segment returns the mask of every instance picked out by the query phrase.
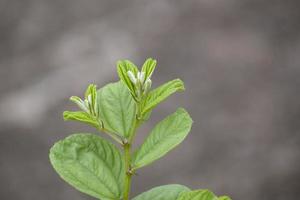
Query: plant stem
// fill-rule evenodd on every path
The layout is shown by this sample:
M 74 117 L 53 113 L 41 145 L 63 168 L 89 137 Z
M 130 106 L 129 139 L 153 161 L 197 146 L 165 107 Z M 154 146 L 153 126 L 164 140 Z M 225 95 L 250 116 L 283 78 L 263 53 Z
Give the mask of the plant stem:
M 127 144 L 124 144 L 124 150 L 125 166 L 125 176 L 124 193 L 124 199 L 122 200 L 129 200 L 129 196 L 131 185 L 131 178 L 132 176 L 130 162 L 131 164 L 131 157 L 130 152 L 131 146 L 128 142 Z
M 124 191 L 124 195 L 123 200 L 129 200 L 129 196 L 131 187 L 131 181 L 133 173 L 131 166 L 131 145 L 135 136 L 136 132 L 137 129 L 140 124 L 140 119 L 139 121 L 141 111 L 140 106 L 141 106 L 140 103 L 137 103 L 136 106 L 136 117 L 134 121 L 133 126 L 130 133 L 130 137 L 129 137 L 127 142 L 125 143 L 123 143 L 124 152 L 125 166 L 125 176 Z

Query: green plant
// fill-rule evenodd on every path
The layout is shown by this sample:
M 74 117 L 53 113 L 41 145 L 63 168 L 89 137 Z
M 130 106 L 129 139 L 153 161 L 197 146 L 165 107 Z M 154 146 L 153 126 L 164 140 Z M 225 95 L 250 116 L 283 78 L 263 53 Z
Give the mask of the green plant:
M 89 85 L 85 93 L 84 99 L 74 96 L 69 99 L 77 105 L 82 111 L 65 111 L 63 115 L 65 120 L 73 120 L 85 123 L 108 135 L 122 147 L 123 152 L 109 141 L 99 136 L 87 133 L 76 133 L 56 143 L 50 150 L 50 162 L 61 178 L 80 191 L 98 199 L 107 200 L 128 200 L 129 196 L 132 177 L 138 169 L 150 164 L 163 156 L 184 140 L 191 128 L 192 124 L 192 120 L 188 113 L 182 108 L 177 109 L 177 111 L 167 117 L 156 125 L 144 142 L 139 148 L 134 151 L 131 149 L 137 130 L 150 116 L 153 109 L 173 93 L 184 90 L 184 85 L 182 81 L 177 79 L 168 82 L 151 91 L 151 77 L 156 65 L 156 61 L 150 58 L 145 61 L 140 72 L 133 63 L 127 60 L 122 60 L 117 63 L 117 70 L 121 81 L 109 84 L 98 90 L 94 84 Z M 133 198 L 135 200 L 229 200 L 229 197 L 217 197 L 211 192 L 207 190 L 198 190 L 192 191 L 184 186 L 175 184 L 156 187 Z

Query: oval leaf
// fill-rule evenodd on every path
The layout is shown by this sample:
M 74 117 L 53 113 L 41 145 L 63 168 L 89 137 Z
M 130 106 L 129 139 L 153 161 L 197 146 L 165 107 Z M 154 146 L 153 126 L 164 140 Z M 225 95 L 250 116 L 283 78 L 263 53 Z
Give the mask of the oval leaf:
M 74 134 L 56 143 L 50 150 L 50 161 L 57 173 L 68 183 L 80 191 L 99 199 L 121 199 L 124 176 L 124 163 L 120 152 L 114 145 L 98 136 L 90 134 Z
M 151 110 L 158 104 L 163 101 L 172 94 L 176 92 L 176 91 L 180 91 L 184 90 L 184 86 L 183 82 L 179 79 L 175 79 L 175 80 L 170 81 L 149 92 L 146 99 L 143 102 L 143 109 L 142 114 L 144 114 Z
M 135 103 L 127 87 L 120 81 L 115 83 L 109 84 L 102 88 L 98 92 L 98 99 L 97 97 L 98 103 L 99 113 L 100 117 L 103 122 L 104 128 L 114 133 L 124 137 L 128 138 L 131 131 L 132 125 L 134 121 L 135 115 Z
M 218 200 L 218 198 L 211 192 L 207 190 L 194 190 L 196 191 L 184 192 L 180 194 L 178 199 L 176 200 Z
M 184 140 L 191 128 L 192 120 L 188 113 L 182 108 L 179 108 L 176 112 L 170 115 L 155 126 L 148 137 L 139 149 L 135 152 L 133 160 L 133 168 L 136 169 L 144 166 L 149 164 L 165 155 L 168 152 Z
M 167 185 L 156 187 L 141 194 L 135 197 L 133 200 L 176 200 L 178 197 L 180 193 L 187 191 L 190 189 L 185 186 L 180 185 L 176 184 L 169 184 L 171 185 Z

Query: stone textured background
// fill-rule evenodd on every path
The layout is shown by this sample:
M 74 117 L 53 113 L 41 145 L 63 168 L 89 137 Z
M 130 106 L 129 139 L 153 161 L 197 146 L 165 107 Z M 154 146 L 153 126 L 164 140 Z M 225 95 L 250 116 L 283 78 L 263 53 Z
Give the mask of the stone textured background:
M 142 169 L 134 180 L 133 195 L 155 186 L 170 183 L 184 184 L 192 188 L 208 188 L 219 194 L 229 194 L 236 200 L 298 200 L 300 193 L 300 42 L 300 1 L 260 0 L 187 0 L 183 1 L 145 0 L 125 1 L 107 0 L 0 0 L 0 200 L 71 200 L 92 199 L 78 192 L 60 179 L 49 164 L 48 151 L 54 142 L 76 131 L 96 131 L 78 123 L 62 122 L 62 111 L 75 108 L 67 99 L 72 95 L 82 95 L 87 84 L 93 82 L 99 86 L 117 80 L 115 62 L 119 59 L 127 58 L 140 65 L 148 57 L 154 57 L 159 61 L 154 77 L 154 86 L 178 77 L 185 81 L 187 90 L 172 97 L 156 109 L 150 122 L 143 127 L 137 140 L 139 143 L 156 122 L 175 110 L 179 106 L 185 107 L 191 114 L 195 122 L 192 131 L 186 140 L 175 150 L 151 166 Z

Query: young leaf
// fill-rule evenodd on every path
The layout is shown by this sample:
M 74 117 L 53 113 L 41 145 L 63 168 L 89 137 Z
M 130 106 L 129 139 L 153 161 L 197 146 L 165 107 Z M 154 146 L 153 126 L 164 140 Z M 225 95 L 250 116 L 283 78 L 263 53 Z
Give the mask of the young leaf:
M 93 126 L 98 129 L 100 126 L 99 124 L 95 119 L 91 118 L 91 117 L 88 113 L 80 111 L 74 111 L 76 112 L 69 111 L 65 111 L 63 114 L 64 120 L 68 121 L 69 120 L 79 121 Z
M 185 186 L 180 185 L 176 184 L 169 184 L 171 185 L 167 185 L 156 187 L 141 194 L 132 199 L 135 200 L 176 200 L 178 197 L 180 193 L 188 191 L 190 189 Z
M 139 149 L 134 153 L 133 162 L 133 168 L 136 169 L 144 166 L 149 164 L 165 155 L 168 152 L 184 140 L 191 128 L 192 120 L 188 113 L 182 108 L 179 108 L 176 112 L 170 115 L 166 118 L 157 124 L 148 137 Z
M 65 111 L 63 114 L 65 120 L 71 120 L 83 122 L 98 128 L 101 126 L 101 121 L 98 114 L 98 110 L 96 102 L 97 96 L 96 89 L 96 85 L 92 84 L 90 84 L 87 89 L 85 93 L 85 99 L 82 100 L 80 97 L 74 96 L 70 97 L 70 101 L 71 101 L 77 105 L 82 111 L 70 112 L 72 111 Z
M 231 198 L 227 196 L 222 196 L 217 199 L 219 200 L 231 200 Z
M 151 110 L 152 109 L 158 104 L 163 101 L 169 96 L 177 91 L 181 91 L 184 90 L 184 86 L 183 82 L 179 79 L 175 79 L 175 80 L 170 81 L 149 92 L 149 93 L 143 102 L 143 109 L 142 114 L 144 114 Z
M 97 97 L 98 103 L 99 113 L 100 117 L 104 124 L 104 128 L 114 133 L 124 137 L 128 138 L 131 130 L 132 124 L 135 118 L 135 103 L 129 91 L 126 87 L 122 82 L 117 82 L 115 83 L 109 84 L 102 88 L 98 92 L 98 99 Z
M 77 105 L 80 109 L 87 113 L 89 113 L 89 111 L 88 107 L 85 102 L 85 101 L 80 98 L 81 97 L 75 96 L 71 96 L 70 98 L 70 102 L 71 101 Z
M 182 192 L 179 196 L 177 200 L 218 200 L 218 198 L 211 192 L 207 190 L 196 190 L 194 191 L 186 192 Z
M 97 99 L 97 92 L 96 85 L 92 84 L 90 84 L 87 89 L 85 93 L 85 97 L 87 104 L 88 110 L 89 108 L 89 113 L 93 116 L 98 117 L 98 110 L 96 102 L 97 101 L 96 97 Z
M 156 64 L 157 63 L 156 60 L 152 59 L 153 58 L 148 58 L 145 62 L 142 67 L 142 72 L 146 73 L 145 74 L 145 79 L 146 81 L 148 77 L 149 78 L 151 77 L 153 72 L 154 72 Z
M 120 79 L 128 88 L 133 95 L 135 95 L 134 86 L 134 85 L 130 79 L 128 75 L 128 73 L 129 71 L 133 73 L 134 76 L 136 76 L 138 71 L 137 67 L 131 62 L 127 60 L 121 60 L 117 62 L 117 71 Z
M 57 173 L 68 183 L 80 191 L 99 199 L 121 199 L 124 176 L 124 162 L 120 152 L 114 145 L 98 136 L 90 134 L 74 134 L 58 142 L 50 149 L 50 161 Z

